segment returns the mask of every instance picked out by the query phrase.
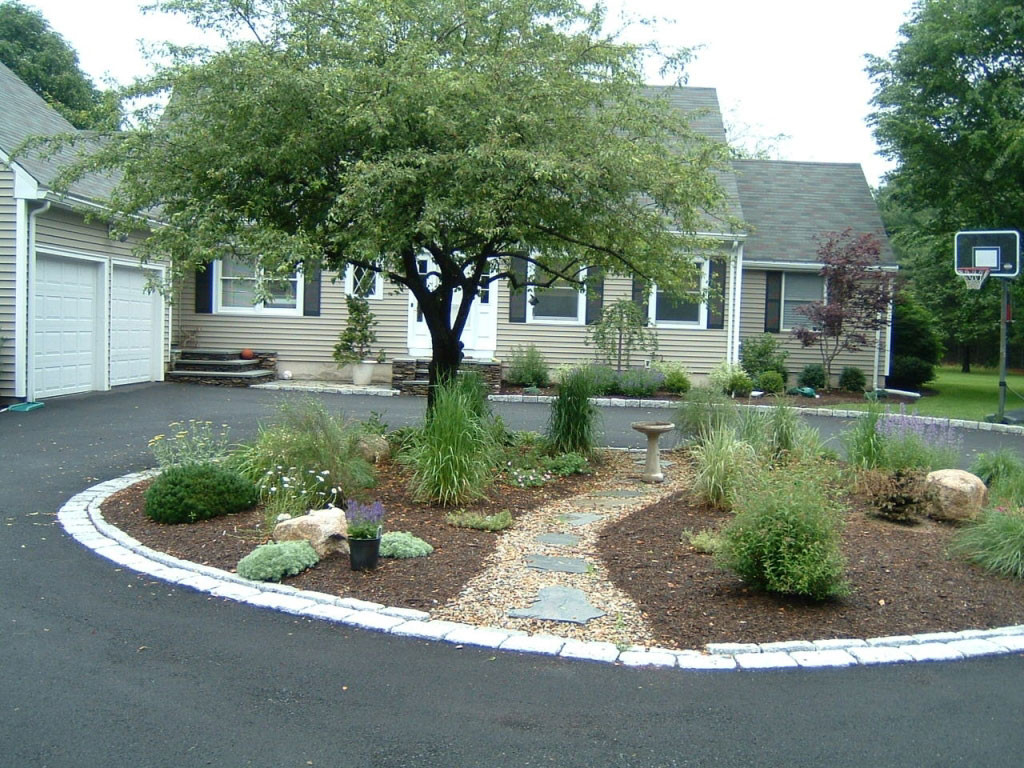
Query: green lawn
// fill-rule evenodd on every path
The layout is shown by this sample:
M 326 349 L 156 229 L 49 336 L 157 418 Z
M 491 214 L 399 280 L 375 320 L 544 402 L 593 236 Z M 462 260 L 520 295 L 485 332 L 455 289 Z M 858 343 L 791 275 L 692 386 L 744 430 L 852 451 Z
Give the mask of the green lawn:
M 998 383 L 998 369 L 987 369 L 973 368 L 970 374 L 961 373 L 958 367 L 942 367 L 937 370 L 936 379 L 924 386 L 937 394 L 923 396 L 914 406 L 908 406 L 908 410 L 924 415 L 958 419 L 983 420 L 986 415 L 995 413 L 998 407 L 999 390 Z M 1006 410 L 1024 409 L 1024 375 L 1008 374 L 1007 379 L 1008 384 Z M 1021 396 L 1016 395 L 1013 391 L 1020 392 Z

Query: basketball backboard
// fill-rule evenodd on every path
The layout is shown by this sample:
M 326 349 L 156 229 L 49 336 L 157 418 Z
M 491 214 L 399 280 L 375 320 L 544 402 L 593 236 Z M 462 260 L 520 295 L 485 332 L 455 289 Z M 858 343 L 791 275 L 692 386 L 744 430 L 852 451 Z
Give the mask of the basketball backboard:
M 1017 277 L 1020 271 L 1020 233 L 1013 230 L 1001 231 L 962 231 L 955 234 L 954 267 L 958 274 L 962 274 L 962 270 L 971 271 L 981 267 L 988 270 L 989 276 L 1007 279 Z

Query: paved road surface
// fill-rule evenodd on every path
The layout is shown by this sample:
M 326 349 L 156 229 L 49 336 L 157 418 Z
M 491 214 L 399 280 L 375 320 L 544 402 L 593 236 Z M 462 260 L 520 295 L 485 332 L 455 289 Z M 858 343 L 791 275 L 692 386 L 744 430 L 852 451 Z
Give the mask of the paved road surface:
M 145 442 L 174 419 L 205 418 L 230 425 L 239 439 L 272 413 L 275 393 L 166 384 L 51 401 L 38 412 L 0 414 L 0 502 L 3 587 L 0 591 L 0 747 L 0 767 L 153 766 L 644 766 L 1019 766 L 1023 749 L 1024 661 L 1014 656 L 960 662 L 842 670 L 696 674 L 672 670 L 641 670 L 465 649 L 341 628 L 230 603 L 120 571 L 67 538 L 53 517 L 63 500 L 92 483 L 151 465 Z M 325 397 L 354 417 L 378 410 L 392 427 L 421 417 L 422 399 Z M 611 443 L 639 445 L 627 422 L 666 414 L 609 409 L 605 423 Z M 544 407 L 508 405 L 499 410 L 514 428 L 535 428 L 544 422 Z M 1024 441 L 985 433 L 967 433 L 969 451 Z

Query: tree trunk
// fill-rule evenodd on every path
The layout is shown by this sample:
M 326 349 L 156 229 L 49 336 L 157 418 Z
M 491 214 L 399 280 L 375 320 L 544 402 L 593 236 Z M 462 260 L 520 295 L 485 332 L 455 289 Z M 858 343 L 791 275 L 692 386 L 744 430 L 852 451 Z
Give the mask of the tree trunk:
M 961 355 L 961 373 L 970 373 L 971 363 L 971 354 L 969 345 L 965 344 L 961 344 L 960 349 Z
M 432 338 L 432 356 L 429 369 L 428 412 L 433 406 L 436 388 L 440 384 L 453 381 L 457 375 L 463 356 L 463 342 L 453 335 L 449 334 L 444 339 Z

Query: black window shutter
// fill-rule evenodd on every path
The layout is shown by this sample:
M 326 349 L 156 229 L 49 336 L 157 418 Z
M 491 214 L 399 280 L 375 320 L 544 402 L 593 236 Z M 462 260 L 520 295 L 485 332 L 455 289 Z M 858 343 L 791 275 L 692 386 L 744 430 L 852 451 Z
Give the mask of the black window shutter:
M 586 310 L 585 323 L 589 325 L 595 324 L 601 320 L 603 308 L 604 270 L 600 268 L 589 268 L 587 278 Z
M 321 299 L 321 269 L 316 269 L 308 278 L 303 280 L 303 316 L 312 317 L 319 317 L 321 313 L 320 309 Z
M 719 260 L 711 260 L 709 267 L 709 302 L 707 320 L 707 328 L 712 329 L 723 329 L 725 325 L 726 287 L 726 262 Z
M 198 314 L 208 314 L 213 312 L 213 263 L 207 263 L 204 268 L 195 270 L 195 312 Z
M 781 328 L 781 306 L 782 272 L 766 272 L 765 320 L 764 331 L 771 333 L 779 333 Z
M 509 310 L 509 323 L 526 323 L 526 309 L 527 293 L 525 288 L 521 288 L 517 291 L 512 291 L 510 285 Z M 510 270 L 519 284 L 525 283 L 527 276 L 527 261 L 521 257 L 516 256 L 511 259 Z
M 649 305 L 645 291 L 645 283 L 634 276 L 632 279 L 632 301 L 640 307 L 643 317 L 647 318 L 649 314 Z

